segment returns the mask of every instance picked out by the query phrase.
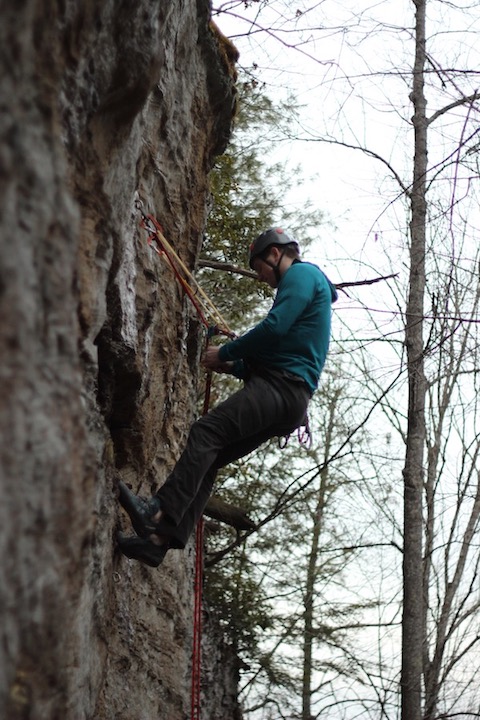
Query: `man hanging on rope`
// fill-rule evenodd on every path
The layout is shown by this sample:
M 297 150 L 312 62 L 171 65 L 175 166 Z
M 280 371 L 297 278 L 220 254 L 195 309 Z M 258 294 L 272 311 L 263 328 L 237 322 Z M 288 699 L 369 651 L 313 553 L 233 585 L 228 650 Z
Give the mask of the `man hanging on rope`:
M 209 499 L 217 472 L 223 466 L 251 452 L 273 436 L 283 437 L 304 424 L 309 401 L 317 386 L 328 350 L 331 321 L 331 305 L 337 298 L 335 287 L 317 266 L 300 260 L 298 244 L 280 228 L 270 228 L 257 237 L 250 247 L 249 262 L 259 279 L 277 290 L 272 308 L 264 319 L 243 336 L 219 346 L 208 347 L 201 361 L 208 370 L 231 373 L 245 381 L 244 387 L 193 423 L 183 453 L 164 484 L 153 497 L 147 500 L 135 494 L 121 481 L 119 501 L 130 517 L 136 536 L 118 535 L 118 545 L 125 555 L 154 567 L 160 564 L 169 548 L 184 548 Z

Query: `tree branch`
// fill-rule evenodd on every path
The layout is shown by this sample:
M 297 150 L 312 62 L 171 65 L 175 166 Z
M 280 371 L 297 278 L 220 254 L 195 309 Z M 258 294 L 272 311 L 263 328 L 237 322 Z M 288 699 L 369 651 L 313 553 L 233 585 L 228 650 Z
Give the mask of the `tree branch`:
M 256 525 L 247 515 L 246 511 L 240 507 L 226 502 L 216 495 L 210 497 L 204 512 L 207 516 L 229 525 L 237 530 L 244 530 L 255 529 Z
M 349 149 L 361 151 L 366 155 L 383 163 L 388 169 L 400 187 L 403 193 L 408 197 L 410 196 L 410 188 L 406 185 L 404 183 L 389 161 L 378 153 L 365 147 L 333 139 L 318 137 L 295 137 L 294 139 L 305 142 L 318 142 L 340 146 Z
M 480 92 L 476 92 L 471 95 L 460 98 L 444 107 L 438 110 L 431 116 L 427 120 L 427 124 L 429 125 L 433 123 L 439 117 L 453 109 L 462 105 L 471 104 L 477 100 L 480 100 Z
M 390 274 L 385 276 L 381 276 L 369 280 L 355 281 L 339 283 L 335 283 L 335 287 L 338 289 L 342 289 L 346 287 L 362 286 L 367 285 L 371 285 L 381 281 L 387 280 L 393 278 L 398 277 L 398 273 L 393 273 L 395 274 Z
M 237 274 L 253 279 L 257 279 L 257 276 L 255 272 L 240 267 L 226 262 L 210 260 L 206 258 L 202 258 L 198 260 L 197 266 L 201 267 Z M 357 286 L 370 285 L 381 281 L 390 279 L 398 276 L 398 273 L 388 275 L 366 280 L 336 283 L 334 283 L 336 288 L 340 289 Z
M 254 271 L 245 269 L 226 262 L 216 261 L 204 258 L 200 258 L 197 262 L 198 267 L 202 267 L 237 274 L 254 279 L 257 279 L 257 275 Z
M 251 534 L 258 531 L 277 517 L 294 502 L 296 497 L 311 484 L 324 468 L 336 460 L 341 459 L 343 450 L 348 446 L 354 436 L 368 421 L 375 409 L 389 393 L 403 372 L 401 370 L 390 384 L 383 391 L 357 426 L 352 430 L 334 453 L 323 463 L 305 472 L 300 476 L 292 480 L 289 486 L 278 497 L 275 505 L 268 515 L 258 522 L 256 526 L 242 534 L 237 533 L 237 538 L 221 550 L 211 554 L 205 561 L 205 568 L 212 567 L 222 560 L 225 556 L 244 543 Z M 312 469 L 317 471 L 296 489 L 292 489 L 294 485 L 303 479 Z M 391 542 L 387 544 L 402 550 L 396 543 Z

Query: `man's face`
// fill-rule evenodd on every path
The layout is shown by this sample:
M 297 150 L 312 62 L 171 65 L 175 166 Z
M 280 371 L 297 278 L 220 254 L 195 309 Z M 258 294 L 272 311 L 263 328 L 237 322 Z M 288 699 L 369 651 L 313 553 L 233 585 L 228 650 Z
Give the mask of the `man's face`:
M 253 260 L 253 268 L 257 275 L 258 281 L 265 282 L 272 288 L 276 288 L 278 284 L 274 269 L 267 263 L 270 263 L 275 266 L 278 261 L 278 252 L 277 248 L 272 248 L 265 257 L 264 259 L 258 257 Z

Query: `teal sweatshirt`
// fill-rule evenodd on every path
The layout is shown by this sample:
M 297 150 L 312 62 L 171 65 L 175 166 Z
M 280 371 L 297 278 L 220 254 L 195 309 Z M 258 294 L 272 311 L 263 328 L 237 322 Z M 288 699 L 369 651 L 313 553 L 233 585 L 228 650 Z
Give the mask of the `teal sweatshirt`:
M 264 319 L 244 335 L 220 347 L 219 357 L 222 362 L 235 360 L 234 373 L 239 377 L 245 375 L 241 365 L 251 363 L 286 371 L 296 375 L 305 380 L 312 393 L 317 389 L 320 374 L 324 365 L 329 345 L 331 324 L 331 304 L 337 300 L 337 293 L 334 286 L 317 266 L 306 262 L 294 261 L 281 278 L 272 308 Z

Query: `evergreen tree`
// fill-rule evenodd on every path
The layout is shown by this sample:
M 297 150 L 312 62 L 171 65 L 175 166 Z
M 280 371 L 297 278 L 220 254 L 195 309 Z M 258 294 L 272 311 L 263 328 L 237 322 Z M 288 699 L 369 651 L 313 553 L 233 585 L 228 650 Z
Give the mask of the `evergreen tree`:
M 220 471 L 215 488 L 224 501 L 241 507 L 257 526 L 245 544 L 239 532 L 223 524 L 207 523 L 206 598 L 224 630 L 225 636 L 248 666 L 245 683 L 260 704 L 275 696 L 294 711 L 304 694 L 304 709 L 309 706 L 313 671 L 319 667 L 312 658 L 312 645 L 328 641 L 329 647 L 347 647 L 339 630 L 335 635 L 334 625 L 362 610 L 363 604 L 345 603 L 341 609 L 327 602 L 320 589 L 328 577 L 339 578 L 352 553 L 336 552 L 339 540 L 334 527 L 324 520 L 327 505 L 343 483 L 343 476 L 333 469 L 320 472 L 337 433 L 345 430 L 342 401 L 343 388 L 334 374 L 312 403 L 323 455 L 299 449 L 295 438 L 280 453 L 276 439 Z M 246 82 L 241 88 L 237 128 L 227 153 L 219 159 L 211 175 L 212 208 L 205 238 L 204 260 L 245 268 L 248 246 L 260 231 L 273 224 L 282 224 L 305 248 L 313 238 L 313 231 L 322 221 L 322 212 L 305 206 L 301 214 L 287 211 L 283 204 L 291 186 L 298 178 L 282 165 L 266 165 L 267 150 L 294 111 L 291 105 L 277 107 L 254 86 Z M 271 290 L 254 279 L 233 272 L 203 268 L 201 281 L 232 327 L 241 333 L 267 311 L 272 298 Z M 212 401 L 217 401 L 239 381 L 216 376 Z M 340 661 L 335 668 L 342 670 Z
M 305 249 L 315 237 L 324 218 L 323 212 L 307 202 L 301 213 L 287 207 L 287 196 L 292 187 L 300 182 L 298 169 L 287 168 L 286 163 L 268 163 L 269 153 L 285 138 L 288 124 L 294 120 L 296 112 L 293 102 L 275 104 L 253 82 L 239 83 L 238 108 L 234 132 L 227 151 L 218 158 L 210 176 L 212 204 L 205 235 L 202 255 L 204 260 L 230 264 L 247 269 L 248 248 L 257 235 L 270 226 L 283 226 Z M 272 290 L 252 278 L 207 268 L 201 270 L 202 283 L 230 324 L 239 334 L 258 319 L 269 306 L 260 302 L 262 298 L 272 298 Z

